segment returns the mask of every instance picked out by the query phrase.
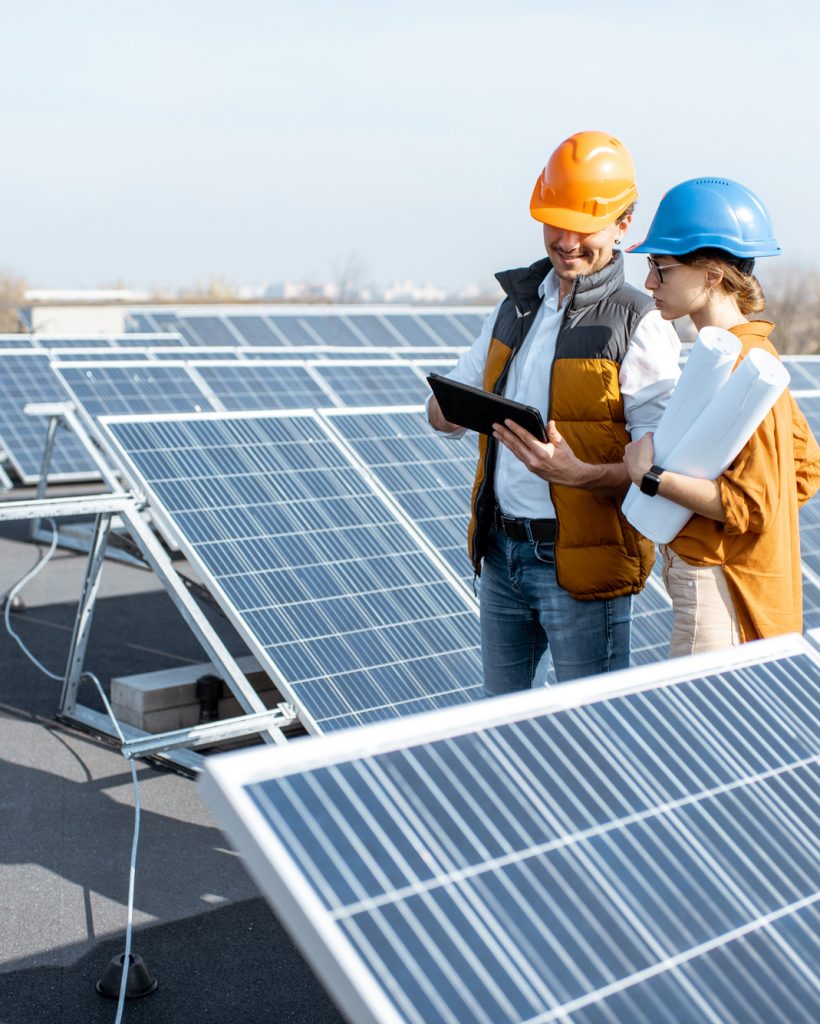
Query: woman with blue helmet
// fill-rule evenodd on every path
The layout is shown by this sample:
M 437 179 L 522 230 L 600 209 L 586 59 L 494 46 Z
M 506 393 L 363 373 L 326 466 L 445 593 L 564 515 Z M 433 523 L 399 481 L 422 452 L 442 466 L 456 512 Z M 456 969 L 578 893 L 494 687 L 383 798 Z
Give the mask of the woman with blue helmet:
M 669 545 L 661 545 L 665 582 L 673 602 L 674 620 L 670 657 L 736 645 L 758 638 L 802 631 L 802 597 L 798 510 L 820 487 L 820 449 L 802 413 L 787 389 L 725 472 L 715 481 L 697 479 L 656 467 L 651 433 L 627 445 L 624 459 L 632 480 L 646 493 L 659 494 L 695 513 Z M 645 240 L 628 251 L 648 253 L 649 272 L 645 284 L 665 320 L 689 316 L 697 330 L 710 324 L 733 332 L 743 344 L 738 362 L 755 346 L 777 355 L 769 337 L 774 327 L 770 321 L 748 318 L 766 307 L 762 289 L 753 274 L 755 258 L 779 254 L 768 213 L 757 196 L 739 183 L 720 178 L 698 178 L 677 185 L 663 197 Z

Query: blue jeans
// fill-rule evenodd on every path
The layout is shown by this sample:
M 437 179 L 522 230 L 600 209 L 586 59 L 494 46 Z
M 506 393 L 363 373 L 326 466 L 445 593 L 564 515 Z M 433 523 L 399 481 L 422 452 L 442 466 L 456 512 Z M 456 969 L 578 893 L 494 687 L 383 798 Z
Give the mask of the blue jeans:
M 631 634 L 631 595 L 605 600 L 579 601 L 559 586 L 556 579 L 553 542 L 513 540 L 493 527 L 483 564 L 480 585 L 480 614 L 484 686 L 487 697 L 545 684 L 551 652 L 556 679 L 560 682 L 607 671 L 629 667 Z

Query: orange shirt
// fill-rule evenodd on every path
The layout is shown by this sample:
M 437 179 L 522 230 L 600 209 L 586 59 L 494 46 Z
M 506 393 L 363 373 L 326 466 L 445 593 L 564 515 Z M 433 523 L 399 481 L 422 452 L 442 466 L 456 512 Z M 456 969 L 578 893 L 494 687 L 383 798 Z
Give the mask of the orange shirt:
M 737 614 L 742 642 L 802 630 L 802 594 L 798 510 L 820 487 L 820 448 L 789 390 L 785 391 L 718 482 L 725 515 L 723 523 L 695 514 L 669 546 L 687 562 L 698 565 L 720 565 L 724 570 Z M 767 321 L 751 321 L 730 329 L 743 343 L 738 362 L 754 347 L 778 354 L 767 338 L 775 326 Z

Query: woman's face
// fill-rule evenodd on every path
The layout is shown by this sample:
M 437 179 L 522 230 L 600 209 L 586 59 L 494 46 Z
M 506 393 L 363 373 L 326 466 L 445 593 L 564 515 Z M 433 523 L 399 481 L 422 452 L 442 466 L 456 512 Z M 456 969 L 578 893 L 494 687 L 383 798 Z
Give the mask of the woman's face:
M 649 271 L 644 286 L 653 296 L 656 305 L 665 321 L 692 315 L 707 302 L 707 271 L 702 267 L 690 266 L 677 262 L 673 256 L 663 255 L 648 257 Z

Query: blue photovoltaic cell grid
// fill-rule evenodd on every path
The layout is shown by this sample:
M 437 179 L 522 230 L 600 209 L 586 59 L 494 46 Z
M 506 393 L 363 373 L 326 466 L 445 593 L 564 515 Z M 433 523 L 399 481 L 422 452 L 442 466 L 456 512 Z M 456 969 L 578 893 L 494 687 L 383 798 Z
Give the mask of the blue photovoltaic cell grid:
M 150 333 L 156 330 L 156 323 L 147 315 L 135 312 L 131 312 L 126 315 L 125 322 L 125 328 L 127 332 L 146 333 Z
M 486 318 L 486 314 L 454 314 L 455 318 L 465 327 L 470 337 L 474 340 L 479 336 Z
M 318 903 L 310 921 L 320 924 L 328 948 L 309 950 L 318 967 L 338 957 L 344 972 L 350 947 L 366 973 L 406 1024 L 510 1024 L 557 1021 L 567 1024 L 813 1024 L 820 1019 L 820 912 L 820 802 L 818 795 L 820 740 L 820 665 L 815 654 L 800 653 L 688 677 L 682 682 L 547 714 L 535 712 L 506 724 L 489 724 L 450 738 L 424 740 L 437 716 L 424 716 L 397 748 L 366 756 L 351 744 L 330 763 L 275 777 L 275 768 L 243 786 L 267 828 L 290 855 L 291 865 L 259 839 L 270 876 L 296 869 Z M 299 934 L 292 909 L 285 922 Z M 318 758 L 306 740 L 304 756 Z
M 662 577 L 662 560 L 656 551 L 656 562 L 649 580 L 643 589 L 633 598 L 633 614 L 631 638 L 631 663 L 636 666 L 667 658 L 673 622 L 671 601 L 665 589 Z
M 150 358 L 148 349 L 127 347 L 114 352 L 109 348 L 86 349 L 51 349 L 49 355 L 53 365 L 59 365 L 81 361 L 94 364 L 114 360 L 119 361 L 144 362 Z M 180 350 L 175 348 L 176 358 L 179 358 Z
M 422 404 L 429 394 L 429 385 L 410 365 L 385 361 L 384 363 L 348 365 L 342 364 L 320 364 L 315 367 L 315 371 L 339 398 L 343 406 L 369 406 Z
M 48 423 L 48 419 L 26 415 L 23 410 L 28 403 L 49 402 L 69 402 L 69 396 L 52 371 L 47 353 L 18 353 L 11 351 L 0 353 L 0 443 L 23 482 L 28 484 L 35 483 L 40 476 Z M 66 430 L 57 430 L 49 472 L 49 480 L 97 478 L 99 473 L 92 459 L 75 436 Z
M 315 336 L 306 329 L 300 318 L 293 316 L 269 315 L 268 319 L 275 329 L 283 335 L 287 344 L 294 346 L 315 346 L 319 344 Z
M 166 313 L 156 312 L 151 315 L 151 319 L 155 322 L 157 329 L 161 332 L 170 332 L 180 334 L 187 345 L 202 346 L 204 343 L 200 337 L 189 325 L 186 319 L 173 313 Z
M 264 317 L 255 315 L 237 315 L 226 318 L 234 328 L 245 340 L 248 345 L 265 345 L 274 346 L 283 344 L 280 336 L 274 332 Z
M 305 316 L 300 319 L 312 330 L 318 338 L 321 344 L 328 345 L 351 346 L 363 344 L 361 337 L 349 327 L 341 317 L 330 315 L 326 316 Z
M 820 356 L 808 357 L 786 356 L 783 361 L 790 375 L 790 386 L 791 391 L 820 388 Z
M 467 553 L 467 527 L 477 448 L 465 438 L 456 442 L 444 440 L 431 431 L 422 412 L 328 414 L 333 427 L 427 539 L 432 547 L 447 563 L 456 575 L 468 584 L 474 574 Z
M 480 693 L 478 618 L 457 586 L 450 582 L 408 534 L 312 417 L 200 417 L 108 424 L 113 440 L 131 460 L 152 498 L 172 524 L 180 543 L 260 658 L 268 659 L 307 726 L 322 732 L 472 700 Z
M 185 324 L 200 340 L 203 345 L 220 345 L 241 344 L 222 316 L 197 315 L 183 318 Z
M 183 366 L 168 363 L 139 366 L 127 366 L 99 365 L 77 367 L 61 364 L 53 368 L 87 414 L 95 419 L 103 415 L 116 415 L 171 412 L 212 411 L 214 406 Z
M 349 314 L 347 318 L 362 334 L 366 336 L 370 344 L 374 346 L 390 346 L 394 347 L 402 344 L 401 340 L 393 333 L 380 317 L 369 314 Z
M 152 332 L 138 333 L 114 336 L 111 343 L 116 349 L 135 347 L 150 347 L 154 346 L 171 347 L 183 347 L 183 340 L 181 336 L 167 332 Z
M 15 336 L 0 336 L 0 350 L 12 350 L 16 349 L 25 350 L 30 350 L 33 345 L 33 339 L 28 335 L 19 335 Z
M 471 338 L 459 325 L 456 319 L 442 314 L 433 314 L 431 315 L 420 315 L 419 318 L 432 330 L 445 346 L 466 346 L 470 344 Z
M 209 366 L 196 362 L 191 364 L 228 411 L 307 408 L 324 407 L 333 404 L 333 400 L 311 376 L 305 366 L 270 364 L 255 360 L 251 362 L 235 362 L 230 365 Z
M 416 315 L 402 314 L 389 314 L 384 316 L 384 320 L 403 337 L 405 346 L 428 346 L 437 340 L 424 327 L 420 319 Z
M 246 350 L 235 346 L 224 347 L 218 346 L 185 346 L 181 348 L 164 349 L 164 347 L 151 347 L 149 351 L 151 359 L 162 360 L 189 361 L 197 359 L 236 361 L 242 352 L 242 359 Z M 117 358 L 121 358 L 118 352 Z
M 38 334 L 36 341 L 38 347 L 45 349 L 66 349 L 75 347 L 82 348 L 91 348 L 98 347 L 109 353 L 112 346 L 109 338 L 105 336 L 69 337 L 62 337 L 58 335 L 43 336 Z

